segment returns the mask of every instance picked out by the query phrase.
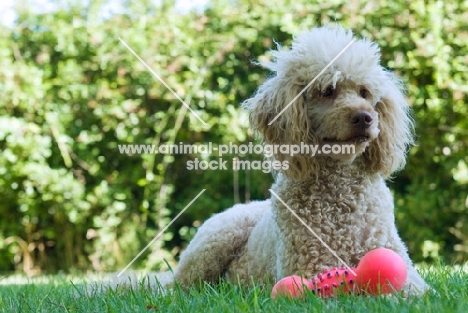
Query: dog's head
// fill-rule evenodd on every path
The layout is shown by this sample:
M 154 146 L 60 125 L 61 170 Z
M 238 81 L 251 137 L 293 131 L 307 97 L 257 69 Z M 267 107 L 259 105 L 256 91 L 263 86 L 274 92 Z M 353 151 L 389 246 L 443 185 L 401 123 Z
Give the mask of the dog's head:
M 253 97 L 245 101 L 244 105 L 250 112 L 251 127 L 263 137 L 264 144 L 287 145 L 319 145 L 321 152 L 332 152 L 313 156 L 309 154 L 297 154 L 293 156 L 279 153 L 274 154 L 275 159 L 289 162 L 289 169 L 283 172 L 285 176 L 300 180 L 309 176 L 330 160 L 337 162 L 348 164 L 361 160 L 363 170 L 387 177 L 404 165 L 407 148 L 412 142 L 412 121 L 408 113 L 408 105 L 401 91 L 401 87 L 398 80 L 381 66 L 379 48 L 374 44 L 365 40 L 356 41 L 343 50 L 353 39 L 352 33 L 339 27 L 333 28 L 323 27 L 314 29 L 297 37 L 289 51 L 279 49 L 273 52 L 275 60 L 264 65 L 274 73 L 259 89 Z

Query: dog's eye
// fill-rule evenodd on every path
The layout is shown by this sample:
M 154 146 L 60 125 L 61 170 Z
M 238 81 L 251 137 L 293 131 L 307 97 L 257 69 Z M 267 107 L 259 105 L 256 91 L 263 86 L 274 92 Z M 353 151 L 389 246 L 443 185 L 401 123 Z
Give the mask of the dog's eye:
M 364 88 L 361 88 L 360 91 L 360 96 L 365 99 L 366 99 L 368 95 L 368 91 Z
M 323 92 L 322 93 L 322 97 L 329 97 L 333 96 L 335 90 L 334 90 L 332 86 L 330 86 Z

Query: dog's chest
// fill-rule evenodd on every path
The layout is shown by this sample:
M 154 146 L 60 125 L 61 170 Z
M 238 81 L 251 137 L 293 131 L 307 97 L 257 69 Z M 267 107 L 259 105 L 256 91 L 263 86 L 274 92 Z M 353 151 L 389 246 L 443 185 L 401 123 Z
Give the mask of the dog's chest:
M 323 242 L 344 260 L 354 266 L 362 255 L 369 250 L 375 248 L 384 235 L 378 231 L 381 222 L 380 213 L 388 198 L 382 196 L 381 187 L 359 184 L 347 184 L 327 183 L 299 189 L 299 194 L 291 196 L 291 190 L 288 191 L 292 198 L 299 201 L 289 201 L 289 208 L 296 213 L 297 217 L 289 211 L 289 209 L 279 204 L 277 215 L 278 226 L 297 258 L 297 266 L 309 268 L 311 272 L 316 272 L 324 267 L 343 264 L 327 249 Z M 376 187 L 380 192 L 375 192 Z M 308 227 L 303 226 L 303 221 Z

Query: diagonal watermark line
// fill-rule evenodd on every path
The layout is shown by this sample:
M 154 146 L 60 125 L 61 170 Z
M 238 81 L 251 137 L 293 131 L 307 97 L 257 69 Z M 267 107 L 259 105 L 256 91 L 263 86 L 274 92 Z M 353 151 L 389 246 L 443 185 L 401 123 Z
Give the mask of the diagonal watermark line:
M 192 201 L 171 220 L 167 226 L 158 233 L 156 237 L 155 237 L 137 254 L 133 259 L 117 276 L 118 277 L 119 277 L 137 260 L 158 238 L 171 226 L 173 222 L 179 218 L 189 206 L 193 204 L 196 200 L 206 189 L 203 189 Z
M 268 123 L 268 125 L 270 125 L 275 121 L 301 96 L 318 78 L 336 61 L 352 44 L 356 39 L 357 38 L 353 38 L 349 44 L 344 47 L 338 55 L 334 58 L 323 68 L 321 72 L 314 77 L 311 82 L 310 82 L 289 102 L 287 106 L 282 109 L 276 116 L 273 120 Z
M 351 273 L 356 276 L 357 275 L 353 269 L 349 266 L 348 266 L 346 262 L 339 257 L 336 252 L 327 245 L 320 236 L 319 236 L 313 231 L 311 227 L 304 222 L 284 201 L 271 189 L 268 190 L 288 209 L 305 227 L 321 242 L 323 246 L 327 248 L 338 260 L 344 264 L 347 269 L 350 270 Z
M 206 126 L 208 126 L 207 125 L 194 110 L 190 108 L 188 104 L 183 100 L 181 98 L 160 76 L 135 52 L 124 40 L 119 37 L 120 38 L 118 38 L 125 47 L 143 64 L 148 70 L 152 74 L 179 100 L 182 104 L 186 106 L 195 117 Z

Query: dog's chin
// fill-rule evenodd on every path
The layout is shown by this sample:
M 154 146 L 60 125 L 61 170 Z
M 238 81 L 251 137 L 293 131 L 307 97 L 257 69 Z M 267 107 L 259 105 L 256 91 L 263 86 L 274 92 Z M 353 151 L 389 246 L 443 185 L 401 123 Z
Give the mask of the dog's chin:
M 351 145 L 358 145 L 368 143 L 372 140 L 366 135 L 357 135 L 359 136 L 354 136 L 349 138 L 345 140 L 341 140 L 331 139 L 326 137 L 322 140 L 323 144 L 336 145 L 334 144 L 342 145 L 346 145 L 344 144 Z
M 345 140 L 339 140 L 326 138 L 322 139 L 322 146 L 327 145 L 334 148 L 332 152 L 326 155 L 327 156 L 339 161 L 344 164 L 350 164 L 359 156 L 363 154 L 366 149 L 375 138 L 371 138 L 368 136 L 363 135 L 351 137 Z M 339 145 L 340 149 L 337 148 Z

